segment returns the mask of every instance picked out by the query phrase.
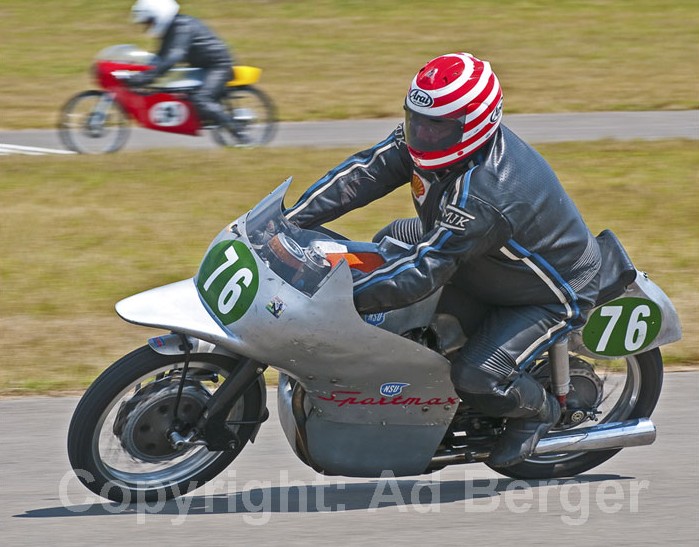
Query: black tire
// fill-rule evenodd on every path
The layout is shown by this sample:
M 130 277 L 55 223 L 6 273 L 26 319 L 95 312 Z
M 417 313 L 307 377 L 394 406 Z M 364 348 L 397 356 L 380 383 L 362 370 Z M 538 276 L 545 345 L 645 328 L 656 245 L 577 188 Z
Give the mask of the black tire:
M 258 385 L 253 385 L 230 412 L 229 419 L 248 423 L 231 427 L 241 442 L 229 451 L 211 452 L 203 446 L 192 446 L 177 450 L 167 444 L 166 432 L 158 428 L 157 412 L 166 413 L 181 376 L 167 374 L 176 369 L 182 370 L 183 355 L 161 355 L 146 345 L 121 358 L 104 371 L 86 391 L 76 408 L 69 427 L 67 447 L 71 465 L 82 483 L 96 494 L 120 503 L 164 500 L 179 496 L 202 485 L 222 472 L 239 454 L 256 429 L 255 421 L 261 416 L 262 396 Z M 186 410 L 182 404 L 192 403 L 195 414 L 210 390 L 203 387 L 207 381 L 212 385 L 214 375 L 226 377 L 237 367 L 239 361 L 222 355 L 208 353 L 191 355 L 186 391 L 180 404 L 180 411 Z M 149 428 L 162 446 L 160 455 L 138 457 L 132 439 L 137 439 L 139 423 Z M 130 417 L 138 414 L 140 408 L 149 408 L 155 418 L 151 421 Z M 129 426 L 134 433 L 130 436 L 124 432 Z M 169 417 L 160 421 L 172 422 Z M 146 416 L 145 410 L 139 416 Z
M 602 422 L 620 421 L 646 417 L 650 417 L 659 399 L 663 382 L 663 363 L 661 353 L 657 348 L 626 359 L 626 381 L 623 391 L 626 393 L 612 410 L 602 417 Z M 606 461 L 618 453 L 621 449 L 560 454 L 532 457 L 519 464 L 507 467 L 488 466 L 496 471 L 511 478 L 529 480 L 569 477 L 588 471 Z
M 234 133 L 223 127 L 217 127 L 212 130 L 213 141 L 222 146 L 252 147 L 265 145 L 271 141 L 276 133 L 277 125 L 277 116 L 276 107 L 271 98 L 261 90 L 253 86 L 228 87 L 226 93 L 220 100 L 229 115 L 233 119 L 236 129 Z
M 127 140 L 130 132 L 127 115 L 117 102 L 111 101 L 104 112 L 99 112 L 95 109 L 106 95 L 106 91 L 91 90 L 80 93 L 72 97 L 61 109 L 58 126 L 61 142 L 70 150 L 83 154 L 114 153 L 123 147 Z

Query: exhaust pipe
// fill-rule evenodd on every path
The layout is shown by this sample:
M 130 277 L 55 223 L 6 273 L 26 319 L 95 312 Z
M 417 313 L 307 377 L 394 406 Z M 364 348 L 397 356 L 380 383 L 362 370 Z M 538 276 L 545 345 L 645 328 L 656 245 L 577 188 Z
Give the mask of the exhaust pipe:
M 642 446 L 652 444 L 656 437 L 656 428 L 649 418 L 641 418 L 622 422 L 610 422 L 586 428 L 551 433 L 540 440 L 535 449 L 533 456 L 549 454 L 619 449 L 636 446 Z M 487 461 L 489 452 L 475 452 L 463 449 L 439 451 L 432 459 L 429 469 L 439 469 L 447 465 Z
M 652 444 L 656 437 L 656 428 L 649 418 L 641 418 L 622 422 L 610 422 L 586 428 L 551 433 L 541 439 L 535 448 L 534 455 L 540 455 L 557 453 L 618 449 Z

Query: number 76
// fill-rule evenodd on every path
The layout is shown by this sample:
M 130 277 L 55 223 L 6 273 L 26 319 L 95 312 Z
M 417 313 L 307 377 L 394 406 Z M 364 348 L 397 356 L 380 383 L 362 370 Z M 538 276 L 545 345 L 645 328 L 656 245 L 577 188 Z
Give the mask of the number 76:
M 636 307 L 632 310 L 625 330 L 624 339 L 624 348 L 630 352 L 636 351 L 644 345 L 648 331 L 648 323 L 642 319 L 651 317 L 651 308 L 644 304 Z M 606 349 L 617 325 L 623 328 L 623 323 L 619 323 L 625 309 L 621 306 L 606 306 L 600 309 L 600 316 L 610 318 L 600 338 L 595 351 L 603 353 Z
M 233 275 L 221 292 L 218 299 L 218 308 L 221 313 L 226 314 L 232 310 L 241 295 L 242 289 L 240 282 L 246 287 L 249 287 L 254 277 L 252 271 L 247 268 L 241 268 Z M 208 291 L 211 286 L 218 277 L 226 270 L 231 267 L 239 260 L 239 256 L 233 246 L 227 248 L 224 254 L 227 260 L 212 272 L 203 285 L 204 290 Z

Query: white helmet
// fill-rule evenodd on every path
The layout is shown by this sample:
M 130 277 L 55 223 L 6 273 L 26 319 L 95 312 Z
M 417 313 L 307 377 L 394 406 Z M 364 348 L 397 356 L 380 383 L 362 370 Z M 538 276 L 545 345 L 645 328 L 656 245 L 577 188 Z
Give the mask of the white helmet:
M 147 33 L 151 36 L 158 37 L 162 37 L 172 21 L 179 11 L 180 7 L 178 3 L 174 0 L 137 0 L 131 8 L 131 17 L 133 23 L 146 24 L 148 25 Z

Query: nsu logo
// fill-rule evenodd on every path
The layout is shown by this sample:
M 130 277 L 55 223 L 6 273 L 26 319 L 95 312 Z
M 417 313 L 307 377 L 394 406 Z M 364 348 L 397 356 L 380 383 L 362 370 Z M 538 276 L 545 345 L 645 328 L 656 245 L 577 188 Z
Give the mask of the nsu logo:
M 410 101 L 417 106 L 422 107 L 430 107 L 434 102 L 431 96 L 424 91 L 420 89 L 414 89 L 409 92 L 408 97 Z
M 380 390 L 380 395 L 388 397 L 394 397 L 401 394 L 404 387 L 409 386 L 409 383 L 399 382 L 389 382 L 381 385 Z

